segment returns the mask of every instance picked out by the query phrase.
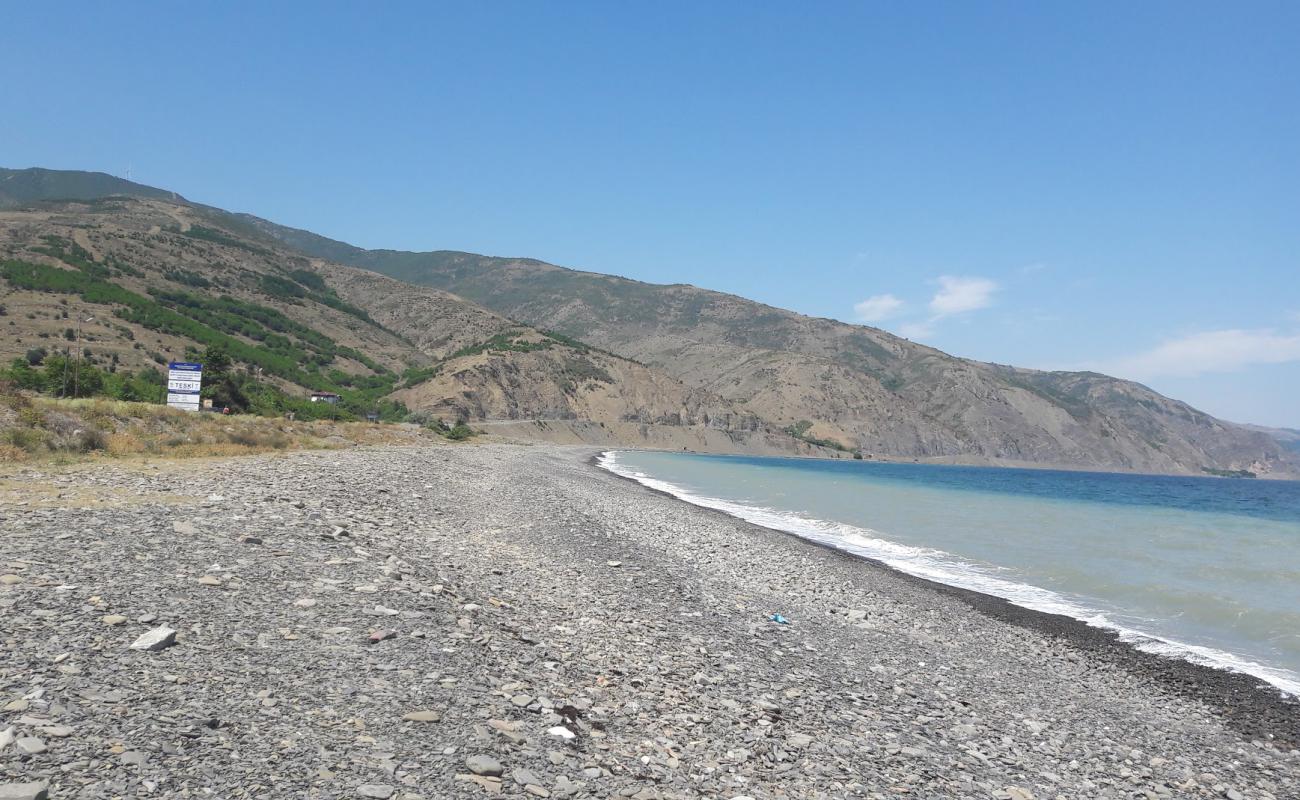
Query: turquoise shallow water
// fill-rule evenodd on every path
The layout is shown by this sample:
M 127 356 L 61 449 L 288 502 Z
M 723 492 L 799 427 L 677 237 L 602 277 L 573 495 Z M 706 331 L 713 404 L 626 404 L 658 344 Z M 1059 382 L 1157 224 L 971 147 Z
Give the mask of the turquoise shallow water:
M 618 450 L 601 457 L 605 467 L 692 502 L 882 561 L 911 574 L 1000 596 L 1029 608 L 1068 615 L 1116 631 L 1142 649 L 1256 675 L 1289 693 L 1300 694 L 1300 483 L 818 460 L 717 456 Z

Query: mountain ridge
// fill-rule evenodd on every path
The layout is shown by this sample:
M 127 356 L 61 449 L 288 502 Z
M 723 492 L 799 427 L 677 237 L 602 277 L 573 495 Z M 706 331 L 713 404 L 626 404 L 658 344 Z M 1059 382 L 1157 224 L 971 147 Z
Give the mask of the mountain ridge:
M 1295 456 L 1265 432 L 1224 422 L 1139 384 L 1089 372 L 1045 372 L 954 357 L 879 329 L 817 318 L 686 284 L 654 284 L 589 271 L 577 271 L 529 258 L 491 257 L 456 251 L 368 250 L 247 214 L 229 212 L 184 200 L 177 194 L 149 188 L 157 202 L 167 201 L 191 209 L 186 213 L 261 247 L 288 249 L 326 272 L 340 264 L 447 293 L 530 329 L 547 330 L 664 373 L 690 391 L 699 391 L 772 428 L 808 440 L 892 458 L 971 460 L 989 462 L 1198 474 L 1210 470 L 1249 470 L 1266 476 L 1300 473 Z M 51 181 L 44 184 L 94 186 L 134 194 L 134 183 L 86 179 Z M 44 200 L 39 196 L 25 201 L 4 187 L 23 186 L 0 171 L 0 200 L 12 204 Z M 360 305 L 394 301 L 402 286 L 386 288 L 383 302 L 372 293 Z M 474 406 L 476 415 L 488 416 L 512 405 Z
M 927 458 L 972 456 L 1083 467 L 1195 472 L 1199 468 L 1291 472 L 1291 460 L 1270 437 L 1258 437 L 1136 383 L 1091 372 L 1045 372 L 958 358 L 873 328 L 805 315 L 684 284 L 660 285 L 560 267 L 535 260 L 479 256 L 452 251 L 410 252 L 331 249 L 331 256 L 411 282 L 443 288 L 519 320 L 548 327 L 664 368 L 689 384 L 710 388 L 782 426 L 810 417 L 812 434 L 880 455 Z M 841 385 L 821 395 L 794 400 L 784 388 L 813 386 L 807 367 L 773 355 L 783 351 L 818 359 L 822 367 L 852 373 L 835 375 Z M 996 413 L 982 415 L 928 398 L 948 379 L 994 403 Z M 711 329 L 692 319 L 690 337 L 671 330 L 674 313 L 709 305 L 720 306 L 719 316 L 734 320 Z M 969 426 L 996 427 L 999 419 L 1026 418 L 1019 431 L 981 449 L 960 431 Z M 718 380 L 718 365 L 740 358 L 750 361 L 750 367 L 722 378 L 737 386 L 768 370 L 782 371 L 781 381 L 765 381 L 748 392 L 732 392 Z M 881 412 L 903 424 L 871 426 L 854 419 L 849 405 Z M 1170 424 L 1156 424 L 1137 409 L 1158 407 Z M 808 410 L 842 405 L 839 414 L 820 414 Z M 1051 442 L 1068 428 L 1073 430 L 1067 443 Z M 915 378 L 929 369 L 929 380 L 916 387 Z M 1093 420 L 1102 405 L 1110 410 L 1105 419 Z M 276 235 L 274 223 L 263 223 L 263 230 Z M 620 298 L 611 284 L 628 292 Z M 653 316 L 653 325 L 636 324 Z M 1033 408 L 1035 397 L 1047 402 Z
M 43 359 L 86 350 L 90 365 L 106 372 L 139 370 L 156 375 L 158 366 L 219 345 L 240 365 L 239 384 L 263 399 L 269 389 L 301 398 L 310 391 L 337 392 L 356 417 L 377 408 L 387 414 L 417 412 L 417 418 L 452 423 L 476 419 L 583 421 L 620 428 L 625 444 L 683 439 L 698 447 L 808 455 L 824 451 L 775 429 L 714 396 L 636 362 L 551 333 L 534 330 L 443 291 L 404 284 L 380 274 L 308 258 L 219 225 L 221 214 L 203 206 L 119 195 L 107 200 L 42 200 L 32 207 L 0 210 L 0 304 L 10 335 L 0 341 L 0 355 L 19 362 L 8 372 L 36 386 L 42 379 Z M 273 398 L 258 409 L 309 413 L 320 409 Z

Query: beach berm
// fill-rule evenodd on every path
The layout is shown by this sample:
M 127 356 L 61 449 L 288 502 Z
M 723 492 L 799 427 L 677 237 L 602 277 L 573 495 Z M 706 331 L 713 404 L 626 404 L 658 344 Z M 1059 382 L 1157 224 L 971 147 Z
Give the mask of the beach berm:
M 361 448 L 215 459 L 16 467 L 4 476 L 0 507 L 0 601 L 0 797 L 39 790 L 54 798 L 171 797 L 272 798 L 738 798 L 1295 798 L 1300 796 L 1300 709 L 1273 691 L 1079 635 L 1076 628 L 905 577 L 876 565 L 647 490 L 593 466 L 590 447 L 486 445 Z

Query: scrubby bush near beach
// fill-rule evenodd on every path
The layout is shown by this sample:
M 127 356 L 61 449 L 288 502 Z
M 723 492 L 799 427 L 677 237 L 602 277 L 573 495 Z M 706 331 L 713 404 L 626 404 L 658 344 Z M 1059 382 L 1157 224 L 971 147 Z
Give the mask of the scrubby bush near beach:
M 295 449 L 336 447 L 354 444 L 424 442 L 468 437 L 468 427 L 456 426 L 434 431 L 411 425 L 374 425 L 370 423 L 303 420 L 181 411 L 156 404 L 98 398 L 48 398 L 22 391 L 11 381 L 0 381 L 0 462 L 21 462 L 91 457 L 150 456 L 224 456 Z

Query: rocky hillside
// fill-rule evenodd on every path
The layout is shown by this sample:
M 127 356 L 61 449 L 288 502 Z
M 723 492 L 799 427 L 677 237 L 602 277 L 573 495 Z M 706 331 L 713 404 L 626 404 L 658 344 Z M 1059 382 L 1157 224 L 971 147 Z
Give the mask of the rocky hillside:
M 1268 475 L 1300 474 L 1300 458 L 1266 433 L 1223 422 L 1137 384 L 1093 373 L 1040 372 L 958 358 L 877 329 L 803 315 L 687 285 L 654 285 L 602 274 L 570 270 L 530 259 L 495 258 L 451 251 L 419 253 L 359 248 L 264 220 L 185 202 L 174 195 L 105 176 L 25 171 L 0 173 L 0 201 L 19 206 L 70 194 L 87 202 L 79 205 L 9 212 L 10 228 L 32 215 L 48 214 L 43 224 L 103 225 L 89 218 L 129 207 L 154 215 L 146 235 L 167 239 L 166 256 L 199 271 L 186 248 L 216 248 L 226 259 L 271 254 L 263 272 L 291 280 L 294 269 L 312 272 L 342 302 L 366 316 L 352 315 L 349 342 L 378 361 L 371 374 L 414 368 L 425 385 L 393 379 L 393 397 L 419 407 L 484 418 L 590 419 L 604 422 L 645 419 L 790 431 L 800 438 L 873 455 L 979 463 L 1027 464 L 1201 474 L 1205 470 L 1245 470 Z M 234 296 L 257 299 L 265 285 L 257 278 L 233 282 Z M 283 312 L 313 319 L 318 299 L 310 292 Z M 108 193 L 151 199 L 103 201 Z M 475 348 L 494 338 L 502 347 Z
M 570 270 L 534 260 L 495 258 L 448 251 L 413 253 L 364 250 L 260 221 L 258 227 L 294 248 L 389 274 L 405 281 L 443 288 L 511 317 L 567 334 L 660 368 L 690 385 L 723 397 L 780 427 L 799 426 L 809 437 L 832 440 L 868 453 L 965 461 L 1199 473 L 1209 468 L 1279 475 L 1300 472 L 1295 454 L 1267 435 L 1224 422 L 1135 383 L 1093 373 L 1034 371 L 961 359 L 874 328 L 809 317 L 729 295 L 686 285 L 653 285 L 607 275 Z
M 0 342 L 2 362 L 81 348 L 95 367 L 110 372 L 158 369 L 168 361 L 190 358 L 217 344 L 225 348 L 240 368 L 291 396 L 314 390 L 339 392 L 356 412 L 385 402 L 443 420 L 568 420 L 706 429 L 734 433 L 738 450 L 749 435 L 760 435 L 767 449 L 775 437 L 787 452 L 814 452 L 806 443 L 784 434 L 709 392 L 690 387 L 668 374 L 558 334 L 543 333 L 447 293 L 403 283 L 381 275 L 304 256 L 250 231 L 230 215 L 183 202 L 121 196 L 96 199 L 13 201 L 0 214 L 0 305 L 7 334 Z M 630 428 L 621 440 L 638 443 L 638 428 Z
M 1278 442 L 1284 448 L 1300 456 L 1300 430 L 1287 428 L 1276 428 L 1246 424 L 1239 426 L 1250 431 L 1263 433 Z

